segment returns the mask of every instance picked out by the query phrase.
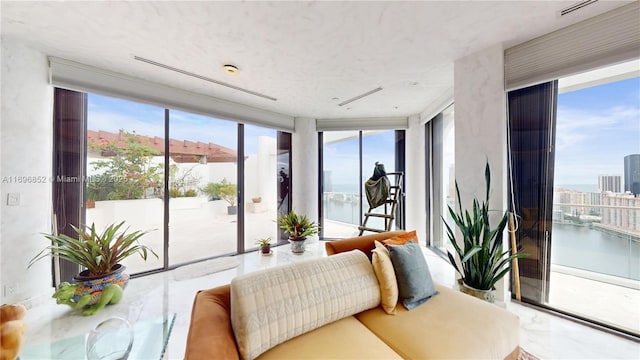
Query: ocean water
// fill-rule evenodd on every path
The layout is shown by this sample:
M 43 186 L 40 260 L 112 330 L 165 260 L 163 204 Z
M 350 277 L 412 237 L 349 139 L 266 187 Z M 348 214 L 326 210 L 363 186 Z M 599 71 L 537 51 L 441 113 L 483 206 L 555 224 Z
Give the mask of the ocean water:
M 598 185 L 596 184 L 554 184 L 554 188 L 572 189 L 581 192 L 598 192 Z
M 580 227 L 571 225 L 554 223 L 552 227 L 551 244 L 551 263 L 560 265 L 635 280 L 640 280 L 640 242 L 629 237 L 612 234 L 587 227 Z

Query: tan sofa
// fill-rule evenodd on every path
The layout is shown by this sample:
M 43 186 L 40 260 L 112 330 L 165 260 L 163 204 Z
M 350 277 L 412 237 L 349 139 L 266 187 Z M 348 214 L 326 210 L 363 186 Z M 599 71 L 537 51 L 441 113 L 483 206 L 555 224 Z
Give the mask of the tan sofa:
M 369 252 L 374 246 L 372 241 L 385 239 L 404 232 L 400 231 L 372 235 L 326 243 L 327 254 L 332 255 L 345 252 L 339 255 L 262 271 L 237 277 L 232 284 L 198 292 L 194 301 L 186 348 L 185 359 L 239 359 L 244 357 L 263 359 L 509 359 L 516 359 L 519 354 L 519 326 L 517 316 L 498 307 L 437 284 L 438 294 L 409 312 L 399 304 L 396 315 L 387 315 L 379 305 L 380 297 L 371 288 L 378 285 L 367 258 L 354 249 Z M 296 294 L 302 289 L 310 294 L 302 303 L 309 306 L 306 310 L 294 311 L 301 304 L 291 303 L 293 298 L 307 296 Z M 334 283 L 341 291 L 326 290 L 327 283 Z M 352 315 L 343 315 L 342 306 L 354 309 Z M 318 298 L 326 292 L 332 292 L 324 299 Z M 329 323 L 323 324 L 323 318 L 332 318 Z M 363 288 L 346 294 L 352 288 Z M 256 341 L 261 348 L 255 351 Z M 277 316 L 288 316 L 278 320 Z M 360 293 L 369 295 L 356 296 Z

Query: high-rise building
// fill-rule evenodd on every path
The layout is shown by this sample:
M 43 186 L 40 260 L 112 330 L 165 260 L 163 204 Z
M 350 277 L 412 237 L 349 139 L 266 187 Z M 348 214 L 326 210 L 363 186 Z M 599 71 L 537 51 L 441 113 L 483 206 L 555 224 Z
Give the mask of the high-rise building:
M 613 227 L 640 235 L 640 209 L 640 197 L 635 197 L 629 194 L 623 194 L 605 193 L 602 197 L 602 203 L 603 207 L 601 224 L 608 227 Z
M 598 175 L 598 184 L 599 192 L 603 192 L 608 191 L 616 193 L 621 193 L 621 175 Z
M 640 195 L 640 154 L 632 154 L 624 157 L 624 189 L 626 193 L 628 191 L 635 195 Z

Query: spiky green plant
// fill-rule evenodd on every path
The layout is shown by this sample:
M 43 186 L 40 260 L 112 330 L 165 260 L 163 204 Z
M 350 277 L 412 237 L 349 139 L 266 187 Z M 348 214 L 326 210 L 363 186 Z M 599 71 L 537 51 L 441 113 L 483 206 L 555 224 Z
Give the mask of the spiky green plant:
M 281 214 L 278 218 L 278 225 L 284 232 L 289 234 L 291 240 L 300 240 L 318 233 L 319 225 L 304 215 L 297 215 L 292 209 L 287 215 Z
M 262 247 L 269 246 L 270 246 L 271 238 L 272 237 L 266 237 L 268 238 L 263 238 L 256 240 L 255 244 L 262 248 Z
M 158 258 L 157 254 L 150 248 L 139 243 L 138 239 L 150 231 L 137 231 L 127 234 L 128 228 L 119 233 L 120 228 L 124 225 L 124 221 L 118 224 L 112 224 L 106 227 L 102 233 L 98 233 L 95 228 L 95 224 L 79 227 L 72 226 L 78 238 L 71 237 L 65 234 L 44 236 L 52 242 L 30 261 L 29 268 L 37 261 L 43 258 L 56 255 L 60 258 L 75 263 L 88 270 L 88 276 L 98 276 L 107 274 L 113 270 L 114 266 L 131 255 L 138 254 L 146 261 L 149 252 Z
M 489 217 L 490 169 L 488 161 L 485 170 L 486 195 L 485 200 L 481 203 L 474 198 L 472 213 L 468 210 L 462 211 L 460 194 L 457 182 L 455 183 L 458 209 L 458 214 L 448 205 L 449 212 L 462 235 L 462 248 L 458 245 L 453 231 L 443 218 L 448 237 L 460 260 L 459 266 L 451 252 L 447 251 L 450 262 L 459 274 L 466 285 L 481 290 L 490 290 L 494 288 L 495 283 L 504 277 L 510 270 L 513 259 L 525 257 L 528 255 L 518 252 L 512 255 L 510 249 L 503 250 L 503 235 L 509 213 L 504 213 L 496 229 L 491 228 Z

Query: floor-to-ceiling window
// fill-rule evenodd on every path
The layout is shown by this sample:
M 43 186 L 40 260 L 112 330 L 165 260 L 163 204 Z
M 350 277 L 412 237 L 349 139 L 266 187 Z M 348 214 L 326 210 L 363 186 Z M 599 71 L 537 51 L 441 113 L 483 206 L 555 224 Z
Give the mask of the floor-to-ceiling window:
M 322 230 L 323 238 L 343 238 L 357 235 L 357 227 L 360 223 L 361 180 L 360 173 L 360 142 L 359 131 L 342 131 L 338 132 L 323 132 L 323 165 L 322 174 L 323 188 L 322 205 L 323 209 Z
M 395 130 L 386 130 L 382 131 L 327 131 L 322 133 L 322 184 L 323 188 L 322 201 L 323 212 L 322 229 L 324 238 L 341 238 L 359 235 L 358 226 L 362 224 L 364 213 L 370 209 L 364 194 L 364 182 L 371 177 L 376 163 L 383 164 L 386 172 L 403 172 L 396 158 L 397 147 L 404 147 L 404 139 L 399 140 Z M 371 217 L 366 226 L 370 228 L 385 229 L 384 219 Z M 396 176 L 389 175 L 390 183 L 395 184 Z M 384 212 L 384 208 L 377 208 L 372 212 Z M 402 201 L 401 194 L 397 200 Z
M 282 176 L 279 171 L 284 171 L 284 166 L 278 164 L 277 131 L 252 125 L 244 125 L 244 153 L 245 157 L 244 166 L 245 217 L 244 222 L 245 249 L 255 248 L 257 240 L 269 238 L 274 245 L 278 240 L 277 227 L 275 221 L 277 220 L 279 203 L 278 194 L 278 187 Z
M 451 228 L 455 228 L 447 206 L 453 206 L 455 199 L 455 139 L 454 106 L 453 104 L 446 108 L 437 116 L 424 125 L 431 128 L 431 146 L 430 150 L 431 162 L 427 169 L 431 187 L 431 207 L 433 211 L 430 216 L 432 222 L 430 231 L 433 235 L 430 246 L 446 251 L 448 249 L 452 250 L 452 246 L 447 238 L 444 221 L 448 223 Z
M 362 141 L 362 180 L 361 187 L 362 194 L 365 194 L 364 182 L 373 175 L 374 169 L 376 163 L 384 165 L 385 171 L 389 173 L 395 173 L 398 168 L 396 163 L 395 152 L 396 140 L 394 131 L 382 131 L 378 132 L 363 132 Z M 366 227 L 374 229 L 384 229 L 388 227 L 387 219 L 382 217 L 370 217 L 367 221 Z M 385 204 L 372 209 L 370 213 L 381 214 L 390 214 L 391 208 L 391 204 Z M 363 218 L 370 209 L 366 196 L 362 196 L 363 202 L 361 211 Z M 395 185 L 398 179 L 398 175 L 388 175 L 389 181 L 391 185 Z M 392 230 L 396 230 L 396 222 L 392 221 L 390 225 Z
M 170 264 L 176 264 L 224 254 L 235 253 L 237 248 L 237 189 L 238 185 L 237 172 L 238 163 L 237 152 L 237 124 L 231 121 L 218 119 L 175 110 L 170 110 L 169 115 L 169 230 Z
M 640 197 L 633 190 L 634 175 L 633 160 L 636 155 L 640 159 L 640 83 L 640 61 L 630 62 L 566 77 L 552 82 L 515 90 L 509 93 L 512 182 L 514 209 L 519 219 L 517 234 L 518 243 L 529 256 L 520 260 L 520 278 L 523 300 L 544 306 L 592 322 L 638 336 L 640 332 L 640 312 L 637 305 L 640 299 Z
M 270 237 L 275 243 L 278 239 L 276 220 L 278 210 L 290 208 L 291 163 L 291 134 L 273 129 L 139 103 L 112 97 L 66 91 L 82 95 L 81 101 L 66 101 L 61 96 L 57 106 L 78 108 L 74 130 L 87 135 L 74 140 L 74 150 L 82 164 L 72 167 L 85 182 L 75 190 L 82 201 L 82 206 L 76 201 L 66 201 L 59 196 L 53 201 L 61 210 L 59 223 L 80 224 L 66 215 L 69 208 L 79 207 L 88 224 L 94 223 L 99 230 L 109 224 L 123 222 L 133 230 L 151 230 L 140 241 L 154 250 L 159 256 L 148 258 L 146 262 L 137 257 L 127 258 L 125 264 L 131 274 L 160 270 L 195 261 L 255 249 L 255 240 Z M 63 155 L 71 150 L 70 140 L 65 139 L 64 146 L 56 151 Z M 58 121 L 68 128 L 70 123 L 65 117 Z M 71 161 L 67 155 L 65 162 Z
M 551 264 L 548 305 L 640 334 L 640 236 L 640 189 L 636 185 L 640 185 L 640 77 L 614 81 L 596 78 L 594 86 L 590 74 L 581 74 L 559 80 L 557 110 L 551 250 Z M 624 166 L 630 163 L 636 166 Z
M 135 273 L 162 268 L 164 255 L 163 241 L 164 207 L 163 203 L 164 177 L 164 129 L 165 117 L 163 108 L 94 94 L 88 94 L 87 121 L 86 188 L 86 224 L 94 224 L 99 232 L 110 224 L 125 221 L 125 226 L 132 230 L 152 230 L 139 240 L 151 248 L 158 254 L 158 258 L 151 256 L 145 261 L 138 256 L 131 256 L 123 261 L 129 273 Z

